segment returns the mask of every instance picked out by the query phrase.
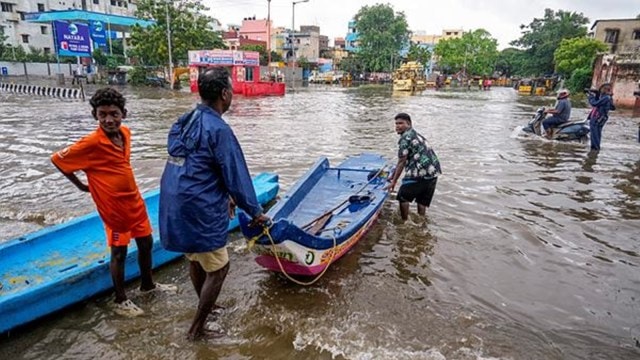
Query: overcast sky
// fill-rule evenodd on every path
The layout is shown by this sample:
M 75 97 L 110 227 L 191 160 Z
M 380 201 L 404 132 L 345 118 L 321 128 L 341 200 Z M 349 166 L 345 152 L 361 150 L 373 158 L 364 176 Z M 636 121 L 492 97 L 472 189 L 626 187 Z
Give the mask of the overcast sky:
M 508 43 L 520 36 L 520 24 L 528 24 L 536 17 L 542 17 L 545 8 L 560 9 L 581 12 L 591 20 L 590 27 L 596 19 L 619 18 L 635 18 L 640 12 L 640 0 L 390 0 L 386 1 L 366 0 L 309 0 L 309 2 L 296 5 L 295 18 L 296 29 L 301 25 L 318 25 L 323 35 L 329 36 L 332 44 L 335 37 L 345 37 L 347 30 L 347 23 L 358 11 L 362 6 L 380 3 L 390 3 L 396 11 L 404 11 L 411 31 L 424 31 L 428 34 L 440 34 L 443 28 L 462 28 L 466 30 L 481 28 L 488 30 L 498 41 L 500 49 L 508 47 Z M 203 0 L 203 3 L 211 9 L 209 14 L 221 21 L 225 29 L 228 24 L 240 24 L 243 18 L 254 16 L 258 19 L 267 17 L 268 0 Z M 275 26 L 292 27 L 292 0 L 271 0 L 271 16 Z

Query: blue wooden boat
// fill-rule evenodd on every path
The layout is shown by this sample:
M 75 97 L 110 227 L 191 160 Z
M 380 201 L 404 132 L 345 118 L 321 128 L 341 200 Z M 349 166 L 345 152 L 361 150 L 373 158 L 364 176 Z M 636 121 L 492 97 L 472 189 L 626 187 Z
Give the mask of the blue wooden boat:
M 65 223 L 53 226 L 0 244 L 0 334 L 63 308 L 113 288 L 109 270 L 110 253 L 106 243 L 103 225 L 96 211 Z M 154 268 L 180 257 L 180 253 L 166 251 L 162 248 L 157 230 L 158 216 L 159 190 L 154 190 L 143 195 L 154 231 L 153 262 Z M 253 178 L 253 182 L 259 202 L 264 205 L 274 199 L 279 189 L 278 175 L 269 173 L 262 173 Z M 129 248 L 126 264 L 126 281 L 139 277 L 139 269 L 137 263 L 137 249 L 133 241 Z M 230 230 L 238 226 L 237 216 L 229 225 Z
M 256 255 L 256 262 L 267 269 L 288 275 L 313 276 L 320 274 L 333 262 L 339 259 L 363 236 L 376 220 L 388 193 L 384 188 L 391 170 L 387 168 L 385 158 L 374 154 L 364 154 L 351 157 L 336 167 L 331 167 L 327 158 L 320 158 L 312 167 L 268 213 L 273 222 L 267 229 L 251 227 L 249 216 L 239 216 L 242 232 L 250 241 L 250 248 Z

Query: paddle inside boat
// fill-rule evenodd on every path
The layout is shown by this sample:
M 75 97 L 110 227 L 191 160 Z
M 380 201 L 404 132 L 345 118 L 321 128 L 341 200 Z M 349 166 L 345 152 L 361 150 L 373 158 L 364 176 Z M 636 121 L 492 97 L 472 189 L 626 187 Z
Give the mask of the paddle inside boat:
M 4 332 L 110 289 L 113 287 L 109 270 L 110 252 L 106 244 L 103 224 L 97 213 L 93 212 L 62 224 L 45 228 L 41 230 L 0 244 L 0 334 Z M 157 230 L 159 190 L 153 190 L 143 195 L 154 232 L 154 241 L 152 255 L 154 269 L 181 256 L 181 253 L 167 251 L 162 248 Z M 259 202 L 264 205 L 273 200 L 279 191 L 278 175 L 270 173 L 260 173 L 252 179 Z M 136 245 L 133 241 L 129 247 L 125 268 L 125 280 L 132 280 L 139 277 Z M 229 224 L 229 230 L 236 228 L 238 224 L 237 217 Z
M 249 246 L 256 255 L 257 263 L 269 270 L 281 272 L 286 275 L 315 276 L 323 273 L 329 265 L 344 255 L 366 233 L 376 220 L 388 193 L 384 188 L 391 170 L 387 168 L 385 158 L 374 154 L 363 154 L 348 158 L 336 167 L 331 167 L 327 158 L 320 158 L 311 168 L 293 187 L 267 214 L 272 218 L 272 223 L 269 227 L 261 228 L 252 227 L 248 216 L 239 215 L 241 230 L 249 240 Z

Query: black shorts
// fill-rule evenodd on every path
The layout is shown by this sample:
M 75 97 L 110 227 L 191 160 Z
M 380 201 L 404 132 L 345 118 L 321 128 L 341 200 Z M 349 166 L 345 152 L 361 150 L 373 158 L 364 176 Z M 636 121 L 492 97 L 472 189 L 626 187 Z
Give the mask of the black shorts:
M 430 179 L 421 179 L 401 186 L 397 194 L 398 201 L 411 203 L 415 200 L 419 204 L 429 207 L 435 191 L 437 181 L 437 177 Z

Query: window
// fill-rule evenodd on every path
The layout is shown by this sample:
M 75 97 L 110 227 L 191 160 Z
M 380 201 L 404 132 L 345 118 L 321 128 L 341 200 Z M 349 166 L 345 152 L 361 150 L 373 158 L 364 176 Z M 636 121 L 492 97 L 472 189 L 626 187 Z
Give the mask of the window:
M 42 12 L 46 11 L 45 9 L 45 5 L 43 3 L 39 3 L 37 4 L 38 12 Z
M 46 55 L 50 55 L 51 53 L 51 48 L 46 47 L 44 48 L 43 49 L 43 53 Z
M 93 4 L 99 5 L 100 1 L 99 3 L 99 0 L 93 0 Z
M 21 11 L 18 12 L 19 15 L 21 20 L 25 20 L 25 13 Z
M 48 34 L 48 27 L 46 26 L 41 26 L 40 29 L 41 30 L 41 34 L 45 35 Z
M 446 32 L 447 37 L 448 36 L 451 35 L 451 32 Z
M 605 43 L 609 43 L 614 44 L 618 42 L 619 29 L 605 29 L 605 40 L 604 38 Z
M 632 39 L 635 40 L 640 40 L 640 29 L 635 29 L 632 34 Z
M 25 43 L 29 43 L 29 35 L 27 34 L 23 34 L 21 35 L 22 39 L 22 42 Z
M 13 12 L 14 10 L 14 4 L 2 2 L 0 4 L 1 11 L 4 12 Z

